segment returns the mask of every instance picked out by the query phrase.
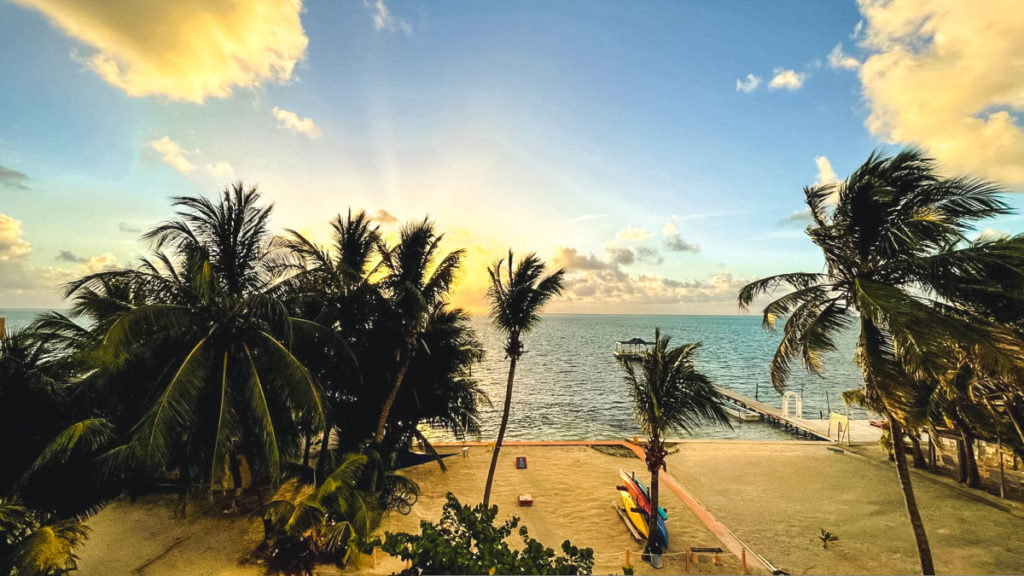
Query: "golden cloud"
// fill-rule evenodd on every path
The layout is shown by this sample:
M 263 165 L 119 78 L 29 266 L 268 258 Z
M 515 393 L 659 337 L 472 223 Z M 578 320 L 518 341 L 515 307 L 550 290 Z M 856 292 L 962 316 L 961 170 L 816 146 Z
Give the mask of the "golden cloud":
M 107 82 L 133 97 L 160 95 L 176 100 L 202 102 L 209 97 L 227 98 L 235 87 L 251 88 L 266 82 L 286 82 L 291 78 L 296 63 L 304 57 L 308 42 L 301 23 L 301 0 L 133 0 L 129 2 L 115 2 L 107 0 L 13 0 L 17 3 L 43 13 L 55 27 L 94 49 L 82 59 L 88 67 Z
M 891 142 L 914 143 L 924 146 L 935 158 L 953 170 L 973 173 L 1008 184 L 1024 184 L 1024 130 L 1015 118 L 1024 108 L 1024 15 L 1019 0 L 990 0 L 975 2 L 954 2 L 931 0 L 860 0 L 860 8 L 867 24 L 862 46 L 871 53 L 860 69 L 864 97 L 871 108 L 866 127 L 874 134 Z

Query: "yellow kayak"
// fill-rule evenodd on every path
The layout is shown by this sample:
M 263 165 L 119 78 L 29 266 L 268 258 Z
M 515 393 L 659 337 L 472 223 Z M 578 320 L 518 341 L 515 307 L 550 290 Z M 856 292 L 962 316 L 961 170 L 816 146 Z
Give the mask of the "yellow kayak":
M 636 503 L 627 491 L 619 490 L 623 506 L 629 519 L 636 529 L 644 538 L 648 538 L 648 524 L 646 519 L 642 512 L 638 512 L 639 508 Z

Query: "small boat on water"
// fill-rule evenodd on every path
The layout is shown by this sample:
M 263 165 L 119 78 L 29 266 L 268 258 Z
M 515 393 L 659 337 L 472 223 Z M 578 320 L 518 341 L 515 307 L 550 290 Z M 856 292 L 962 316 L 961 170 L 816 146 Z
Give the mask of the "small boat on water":
M 748 409 L 737 406 L 735 406 L 722 402 L 722 406 L 724 410 L 731 418 L 742 421 L 757 421 L 761 420 L 761 415 Z
M 649 350 L 656 343 L 646 341 L 640 338 L 631 338 L 633 339 L 617 341 L 613 354 L 617 359 L 624 360 L 642 360 Z

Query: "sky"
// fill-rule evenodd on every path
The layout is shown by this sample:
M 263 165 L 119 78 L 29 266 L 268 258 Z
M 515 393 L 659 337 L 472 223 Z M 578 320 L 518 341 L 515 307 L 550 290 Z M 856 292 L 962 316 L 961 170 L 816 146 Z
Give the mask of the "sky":
M 823 258 L 804 234 L 803 186 L 842 179 L 878 148 L 890 152 L 908 144 L 924 148 L 948 174 L 969 173 L 997 181 L 1018 210 L 1024 200 L 1024 11 L 1016 0 L 931 0 L 648 2 L 565 1 L 561 2 L 212 0 L 0 0 L 0 308 L 61 307 L 60 285 L 84 273 L 132 265 L 151 248 L 138 236 L 172 215 L 171 196 L 216 194 L 234 180 L 255 184 L 275 208 L 272 227 L 297 229 L 324 243 L 332 215 L 366 209 L 390 235 L 404 222 L 430 217 L 445 234 L 446 249 L 467 249 L 455 302 L 473 312 L 485 311 L 486 266 L 512 248 L 519 255 L 531 251 L 568 272 L 566 293 L 546 309 L 555 313 L 736 314 L 736 291 L 749 280 L 780 272 L 821 270 Z M 985 223 L 984 234 L 1024 233 L 1023 217 L 1011 215 Z

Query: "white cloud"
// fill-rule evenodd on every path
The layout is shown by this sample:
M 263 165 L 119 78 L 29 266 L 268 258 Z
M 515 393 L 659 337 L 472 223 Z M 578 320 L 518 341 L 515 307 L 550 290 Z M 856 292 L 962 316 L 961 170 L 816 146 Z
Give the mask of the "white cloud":
M 990 228 L 986 228 L 979 233 L 976 240 L 983 242 L 989 242 L 1008 238 L 1012 235 L 1008 231 L 1002 230 L 998 230 Z
M 85 65 L 107 82 L 133 97 L 161 95 L 173 100 L 201 102 L 210 97 L 225 98 L 237 87 L 252 88 L 266 82 L 286 82 L 291 79 L 295 65 L 304 57 L 308 42 L 301 23 L 302 0 L 133 0 L 129 2 L 115 2 L 108 0 L 14 0 L 19 4 L 42 12 L 55 27 L 91 48 L 90 53 L 80 58 Z
M 275 107 L 272 110 L 274 116 L 278 119 L 279 126 L 293 132 L 303 134 L 313 139 L 319 138 L 321 134 L 320 129 L 311 118 L 304 118 L 291 111 Z
M 616 239 L 625 242 L 642 242 L 648 239 L 653 235 L 644 228 L 640 227 L 634 227 L 630 226 L 616 233 Z
M 168 136 L 164 136 L 158 139 L 152 140 L 146 143 L 147 146 L 160 154 L 164 163 L 170 165 L 176 170 L 184 174 L 188 174 L 195 169 L 195 165 L 186 157 L 186 153 L 182 147 L 176 142 L 171 140 Z
M 785 89 L 791 91 L 795 91 L 801 87 L 805 78 L 805 74 L 796 72 L 790 69 L 789 70 L 777 68 L 773 72 L 774 75 L 769 83 L 769 89 L 773 90 L 780 89 Z
M 842 44 L 840 41 L 832 50 L 828 56 L 828 61 L 829 67 L 834 69 L 855 70 L 860 68 L 861 62 L 856 58 L 845 53 L 842 48 Z
M 583 222 L 607 218 L 607 214 L 584 214 L 574 219 L 575 222 Z
M 752 74 L 747 74 L 745 78 L 736 80 L 736 90 L 740 92 L 749 93 L 756 89 L 761 84 L 762 80 L 761 78 Z
M 870 110 L 866 124 L 871 133 L 890 142 L 920 144 L 950 171 L 974 173 L 1012 186 L 1024 183 L 1024 128 L 1019 117 L 1024 110 L 1024 13 L 1019 0 L 992 0 L 984 2 L 941 2 L 934 0 L 859 0 L 860 8 L 866 23 L 862 47 L 870 53 L 860 70 L 864 97 Z
M 233 168 L 228 162 L 214 162 L 206 165 L 206 170 L 212 175 L 224 179 L 232 179 L 235 173 Z
M 678 229 L 672 221 L 668 221 L 661 229 L 662 235 L 667 236 L 671 236 L 678 235 L 679 233 Z M 677 218 L 673 216 L 673 220 L 677 220 Z
M 851 40 L 856 40 L 860 38 L 863 29 L 864 21 L 863 19 L 858 20 L 850 37 Z
M 0 214 L 0 301 L 6 307 L 48 307 L 57 305 L 59 301 L 58 286 L 74 278 L 75 274 L 64 269 L 52 267 L 32 267 L 30 261 L 32 247 L 23 237 L 22 225 L 21 221 L 5 214 Z M 79 268 L 85 265 L 88 259 L 76 260 Z
M 400 31 L 408 34 L 412 34 L 412 28 L 410 24 L 404 20 L 393 16 L 388 6 L 381 0 L 376 0 L 372 2 L 364 0 L 364 5 L 371 10 L 371 16 L 376 30 L 396 31 Z
M 815 156 L 815 161 L 818 171 L 817 179 L 815 185 L 829 184 L 837 182 L 838 178 L 832 167 L 830 162 L 826 156 Z
M 838 178 L 827 157 L 823 156 L 816 156 L 815 161 L 818 172 L 814 185 L 832 184 L 838 182 Z M 780 224 L 785 225 L 800 224 L 804 225 L 809 224 L 813 221 L 809 207 L 792 213 L 780 221 Z M 834 206 L 838 201 L 838 189 L 834 189 L 831 195 L 825 202 L 825 206 Z

